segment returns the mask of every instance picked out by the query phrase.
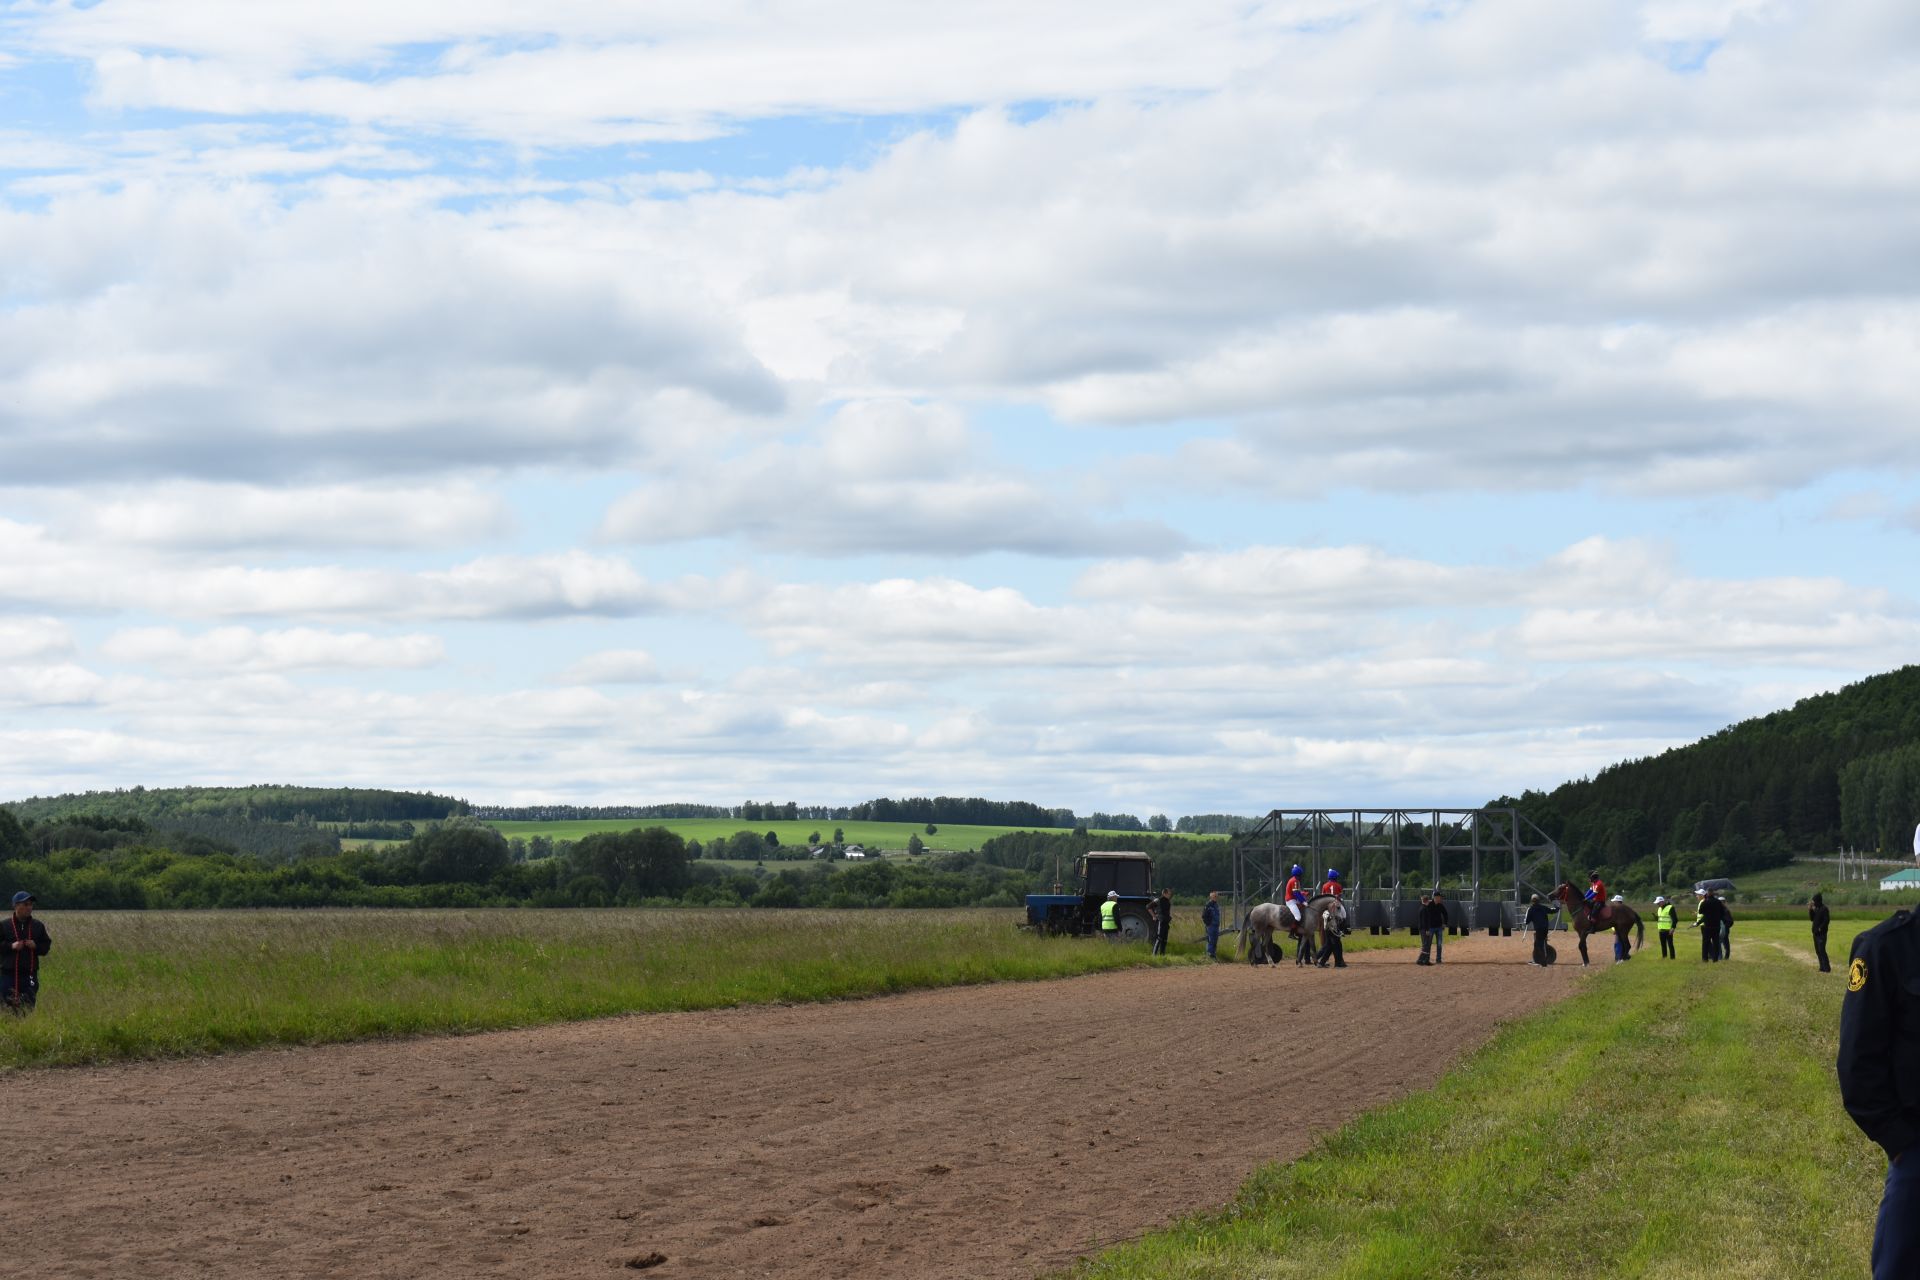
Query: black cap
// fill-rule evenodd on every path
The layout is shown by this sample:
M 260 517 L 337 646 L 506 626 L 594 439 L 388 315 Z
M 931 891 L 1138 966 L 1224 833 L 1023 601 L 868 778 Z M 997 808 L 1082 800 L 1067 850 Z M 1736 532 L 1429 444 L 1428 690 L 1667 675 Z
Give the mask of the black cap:
M 36 901 L 34 896 L 30 891 L 20 890 L 15 893 L 12 898 L 12 904 L 16 906 L 24 902 Z

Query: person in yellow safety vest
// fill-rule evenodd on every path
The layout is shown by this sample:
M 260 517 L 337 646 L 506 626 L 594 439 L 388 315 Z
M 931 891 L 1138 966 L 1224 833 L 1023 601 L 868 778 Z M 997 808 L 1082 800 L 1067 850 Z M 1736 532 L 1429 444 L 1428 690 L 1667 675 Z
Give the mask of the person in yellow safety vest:
M 1119 933 L 1119 927 L 1116 915 L 1119 897 L 1117 891 L 1110 891 L 1100 909 L 1102 933 L 1111 940 L 1116 939 Z
M 1674 942 L 1674 936 L 1677 920 L 1677 912 L 1673 903 L 1664 896 L 1655 896 L 1657 933 L 1663 958 L 1677 958 Z

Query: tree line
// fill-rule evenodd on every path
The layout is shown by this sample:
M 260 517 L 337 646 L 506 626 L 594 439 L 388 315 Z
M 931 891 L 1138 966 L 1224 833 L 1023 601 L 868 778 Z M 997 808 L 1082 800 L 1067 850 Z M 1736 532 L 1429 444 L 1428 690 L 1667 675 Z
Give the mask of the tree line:
M 174 819 L 203 818 L 245 821 L 350 823 L 376 821 L 425 821 L 443 819 L 467 812 L 469 807 L 464 800 L 424 793 L 381 789 L 304 787 L 268 784 L 240 787 L 129 788 L 78 793 L 8 802 L 19 820 L 47 821 L 80 815 L 141 819 L 151 822 Z
M 1797 851 L 1828 852 L 1841 845 L 1907 853 L 1920 808 L 1920 667 L 1909 666 L 1800 701 L 1792 707 L 1733 725 L 1692 744 L 1609 767 L 1591 777 L 1489 803 L 1518 807 L 1576 861 L 1610 869 L 1628 881 L 1653 883 L 1663 862 L 1668 884 L 1780 865 Z
M 44 906 L 71 909 L 298 907 L 581 907 L 685 905 L 776 907 L 938 907 L 1018 905 L 1025 877 L 969 854 L 950 854 L 911 864 L 812 861 L 774 871 L 717 866 L 694 858 L 688 841 L 661 827 L 595 834 L 553 848 L 550 857 L 527 857 L 495 829 L 463 815 L 419 832 L 406 842 L 381 849 L 316 845 L 292 858 L 268 858 L 227 846 L 176 840 L 136 819 L 84 814 L 50 826 L 20 822 L 0 806 L 0 883 L 31 887 Z

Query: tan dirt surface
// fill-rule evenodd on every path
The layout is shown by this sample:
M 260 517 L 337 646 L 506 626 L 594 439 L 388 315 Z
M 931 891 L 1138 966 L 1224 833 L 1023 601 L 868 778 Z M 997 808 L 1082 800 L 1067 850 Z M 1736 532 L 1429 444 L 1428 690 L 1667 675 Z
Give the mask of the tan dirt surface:
M 566 1277 L 646 1273 L 651 1276 L 1026 1277 L 1228 1199 L 1260 1162 L 1294 1157 L 1357 1112 L 1432 1082 L 1495 1027 L 1575 990 L 1578 966 L 1530 969 L 1521 939 L 1450 939 L 1443 968 L 1417 968 L 1412 951 L 1356 953 L 1345 972 L 1219 965 L 946 990 L 848 1003 L 643 1016 L 468 1037 L 255 1052 L 212 1059 L 14 1074 L 0 1093 L 0 1132 L 32 1174 L 23 1187 L 12 1159 L 7 1253 L 40 1277 Z

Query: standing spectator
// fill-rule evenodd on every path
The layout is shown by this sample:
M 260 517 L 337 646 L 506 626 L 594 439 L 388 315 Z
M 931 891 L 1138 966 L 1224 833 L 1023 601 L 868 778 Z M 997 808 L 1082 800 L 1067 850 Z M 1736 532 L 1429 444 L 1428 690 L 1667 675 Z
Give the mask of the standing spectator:
M 1202 912 L 1202 918 L 1206 939 L 1206 954 L 1209 959 L 1215 959 L 1220 927 L 1221 914 L 1218 901 L 1219 895 L 1218 891 L 1211 891 Z
M 1677 911 L 1672 902 L 1661 894 L 1655 898 L 1657 932 L 1662 958 L 1677 958 L 1674 940 Z
M 1433 964 L 1442 963 L 1443 941 L 1448 924 L 1447 909 L 1442 892 L 1436 889 L 1430 896 L 1423 894 L 1423 904 L 1420 910 L 1421 952 L 1419 963 L 1427 964 L 1430 950 Z
M 1525 928 L 1533 934 L 1533 946 L 1532 965 L 1544 967 L 1550 963 L 1547 954 L 1548 934 L 1552 924 L 1551 916 L 1558 911 L 1558 903 L 1551 907 L 1546 906 L 1538 893 L 1532 895 L 1531 902 L 1525 917 Z
M 1419 904 L 1416 911 L 1416 928 L 1421 940 L 1421 952 L 1416 962 L 1420 965 L 1429 965 L 1431 961 L 1427 925 L 1428 913 L 1433 895 L 1427 891 L 1421 891 L 1419 895 Z
M 1702 890 L 1697 890 L 1696 926 L 1700 930 L 1702 942 L 1702 960 L 1709 963 L 1718 961 L 1720 957 L 1720 946 L 1723 930 L 1721 913 L 1724 909 L 1718 898 Z
M 1830 911 L 1824 903 L 1822 893 L 1814 893 L 1808 908 L 1812 932 L 1813 946 L 1821 973 L 1831 972 L 1826 946 L 1830 922 Z
M 1913 928 L 1914 914 L 1903 910 L 1855 938 L 1841 1015 L 1837 1072 L 1844 1107 L 1862 1132 L 1885 1150 L 1889 1164 L 1871 1252 L 1872 1275 L 1877 1280 L 1920 1276 L 1920 1157 L 1914 1154 L 1920 1143 L 1920 1022 L 1914 1014 L 1908 985 L 1920 978 L 1920 931 Z
M 1616 962 L 1624 962 L 1631 958 L 1631 950 L 1630 945 L 1624 932 L 1616 931 L 1614 934 L 1613 949 Z M 1611 915 L 1613 906 L 1623 906 L 1625 902 L 1624 895 L 1614 894 L 1609 901 L 1609 911 Z
M 1158 899 L 1152 904 L 1155 909 L 1154 921 L 1156 930 L 1152 951 L 1153 955 L 1163 955 L 1167 953 L 1173 909 L 1171 888 L 1163 888 Z
M 1730 936 L 1734 921 L 1730 907 L 1717 891 L 1712 895 L 1719 904 L 1721 923 L 1720 954 L 1722 960 L 1730 960 L 1731 952 Z
M 6 949 L 0 953 L 0 997 L 10 1012 L 21 1017 L 32 1011 L 37 1001 L 37 979 L 38 959 L 50 951 L 50 938 L 43 924 L 33 919 L 34 895 L 22 889 L 13 895 L 11 912 L 4 929 L 0 929 L 0 946 Z

